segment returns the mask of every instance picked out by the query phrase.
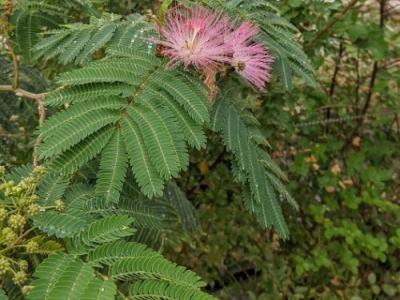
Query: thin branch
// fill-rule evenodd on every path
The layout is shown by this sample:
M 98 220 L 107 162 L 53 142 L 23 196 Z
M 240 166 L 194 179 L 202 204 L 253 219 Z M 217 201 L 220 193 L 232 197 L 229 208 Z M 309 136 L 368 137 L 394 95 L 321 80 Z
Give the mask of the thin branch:
M 350 146 L 353 138 L 359 131 L 362 126 L 365 122 L 367 117 L 368 110 L 369 110 L 371 105 L 373 92 L 373 89 L 375 85 L 377 75 L 379 70 L 379 66 L 378 61 L 375 61 L 372 68 L 370 80 L 368 90 L 366 97 L 365 102 L 361 110 L 361 114 L 362 118 L 359 119 L 351 134 L 348 139 L 343 146 L 341 150 L 343 152 Z M 380 0 L 380 20 L 379 25 L 383 30 L 385 23 L 385 8 L 386 0 Z
M 341 12 L 332 18 L 322 30 L 318 32 L 314 38 L 304 47 L 306 48 L 311 48 L 324 34 L 328 33 L 337 22 L 343 18 L 346 14 L 359 0 L 352 0 Z
M 23 132 L 25 133 L 12 133 L 0 131 L 0 138 L 4 138 L 8 139 L 15 138 L 23 138 L 27 136 L 27 133 Z
M 43 93 L 37 94 L 30 92 L 20 88 L 15 88 L 11 85 L 0 85 L 0 92 L 9 92 L 13 93 L 17 96 L 26 98 L 31 99 L 37 101 L 38 99 L 42 100 L 47 93 Z
M 355 96 L 355 106 L 358 107 L 360 99 L 360 90 L 361 84 L 360 67 L 360 53 L 358 50 L 357 54 L 356 65 L 356 79 Z
M 12 60 L 13 66 L 13 88 L 16 89 L 18 88 L 19 84 L 19 68 L 17 55 L 15 53 L 10 43 L 6 43 L 9 45 L 7 45 L 9 49 L 9 53 Z
M 332 76 L 331 83 L 329 91 L 329 99 L 331 102 L 335 91 L 335 90 L 337 82 L 337 76 L 339 72 L 342 59 L 344 52 L 345 47 L 344 46 L 344 41 L 340 42 L 340 43 L 338 56 L 336 61 L 334 71 Z M 331 109 L 329 106 L 326 112 L 326 120 L 329 121 L 331 117 Z M 329 122 L 328 122 L 326 124 L 326 131 L 328 134 L 329 130 Z

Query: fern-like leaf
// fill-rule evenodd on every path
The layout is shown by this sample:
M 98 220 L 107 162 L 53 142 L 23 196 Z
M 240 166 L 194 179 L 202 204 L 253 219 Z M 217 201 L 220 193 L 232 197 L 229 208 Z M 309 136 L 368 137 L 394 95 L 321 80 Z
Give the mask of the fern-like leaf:
M 244 184 L 245 206 L 256 215 L 260 223 L 266 227 L 275 227 L 283 239 L 288 237 L 288 230 L 282 212 L 280 205 L 279 195 L 284 194 L 286 199 L 292 204 L 295 203 L 280 181 L 273 173 L 282 174 L 267 154 L 259 148 L 255 141 L 251 142 L 249 127 L 243 120 L 239 111 L 235 108 L 233 104 L 221 97 L 216 103 L 212 122 L 214 130 L 222 133 L 226 145 L 228 150 L 233 153 L 234 159 L 234 166 L 233 170 L 237 178 Z
M 100 170 L 98 174 L 98 180 L 96 186 L 96 193 L 99 195 L 104 197 L 106 201 L 114 202 L 118 201 L 123 184 L 128 165 L 128 159 L 124 143 L 122 137 L 121 130 L 116 130 L 113 136 L 102 152 L 102 156 L 100 164 Z
M 163 194 L 162 193 L 163 187 L 163 181 L 151 161 L 145 147 L 143 138 L 139 129 L 135 122 L 129 118 L 125 118 L 122 122 L 122 130 L 132 167 L 136 179 L 139 185 L 145 194 L 151 197 Z
M 187 143 L 200 149 L 206 143 L 202 125 L 209 120 L 208 103 L 202 84 L 180 71 L 166 70 L 164 61 L 152 54 L 141 51 L 134 51 L 124 46 L 113 46 L 110 51 L 111 57 L 105 60 L 90 63 L 86 67 L 63 74 L 59 78 L 59 82 L 68 87 L 54 92 L 47 96 L 48 101 L 57 105 L 64 103 L 72 103 L 70 107 L 49 119 L 42 127 L 40 132 L 43 142 L 38 149 L 40 158 L 57 157 L 50 165 L 52 170 L 58 173 L 74 172 L 86 162 L 97 154 L 102 153 L 100 177 L 102 183 L 109 181 L 107 185 L 101 184 L 104 190 L 97 189 L 98 194 L 110 193 L 107 197 L 117 202 L 125 172 L 126 158 L 122 153 L 126 151 L 136 180 L 144 193 L 150 197 L 161 196 L 165 181 L 178 175 L 181 170 L 185 170 L 189 163 Z M 106 146 L 93 142 L 99 132 L 114 131 L 113 137 Z M 100 95 L 109 88 L 105 95 Z
M 153 258 L 162 257 L 161 254 L 148 248 L 144 245 L 132 242 L 118 241 L 112 243 L 104 244 L 89 252 L 88 257 L 89 262 L 99 263 L 107 265 L 110 265 L 119 260 L 123 258 Z
M 89 245 L 91 245 L 94 243 L 100 244 L 109 242 L 117 240 L 123 237 L 129 236 L 133 234 L 134 229 L 129 226 L 133 223 L 133 219 L 123 215 L 117 216 L 112 216 L 100 219 L 90 224 L 86 231 L 82 235 L 83 241 Z
M 33 289 L 26 298 L 29 300 L 64 300 L 91 299 L 113 300 L 116 292 L 116 287 L 114 283 L 110 281 L 104 281 L 95 277 L 93 267 L 73 257 L 61 254 L 55 254 L 46 259 L 36 270 L 34 274 L 35 279 L 32 284 Z
M 163 258 L 160 257 L 130 258 L 123 258 L 118 260 L 111 265 L 110 268 L 109 274 L 112 278 L 120 280 L 129 280 L 152 279 L 159 279 L 176 284 L 188 286 L 192 288 L 201 288 L 206 284 L 194 273 Z
M 130 290 L 130 299 L 135 300 L 212 300 L 218 299 L 205 293 L 197 289 L 188 288 L 184 286 L 166 282 L 162 282 L 155 280 L 144 280 L 142 281 L 138 281 L 131 285 Z
M 48 211 L 34 218 L 34 223 L 41 231 L 45 232 L 50 236 L 54 235 L 59 238 L 70 237 L 74 236 L 85 230 L 88 225 L 83 215 L 75 215 L 67 213 L 60 213 L 52 211 Z
M 64 176 L 56 175 L 51 173 L 44 176 L 41 181 L 39 185 L 38 192 L 39 197 L 40 195 L 40 203 L 45 206 L 53 205 L 55 201 L 61 199 L 68 186 L 69 182 L 68 178 Z
M 113 133 L 112 128 L 108 127 L 104 127 L 103 129 L 93 134 L 87 138 L 81 143 L 66 151 L 57 157 L 51 162 L 50 166 L 50 170 L 56 170 L 60 173 L 65 174 L 70 174 L 78 170 L 82 166 L 97 155 L 105 146 L 111 137 Z

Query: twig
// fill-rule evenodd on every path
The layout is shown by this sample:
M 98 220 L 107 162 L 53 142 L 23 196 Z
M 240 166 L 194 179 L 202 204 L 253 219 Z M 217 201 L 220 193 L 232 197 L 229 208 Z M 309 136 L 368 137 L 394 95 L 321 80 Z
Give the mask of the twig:
M 15 138 L 20 138 L 25 137 L 28 135 L 25 133 L 14 133 L 4 132 L 0 132 L 0 138 L 8 138 L 6 139 Z
M 13 83 L 12 87 L 15 89 L 17 89 L 19 85 L 19 69 L 18 58 L 9 42 L 7 42 L 7 48 L 8 46 L 10 56 L 12 60 L 13 66 Z
M 340 13 L 332 18 L 322 30 L 318 32 L 314 38 L 304 47 L 306 48 L 310 48 L 325 34 L 329 32 L 334 25 L 346 15 L 346 13 L 360 0 L 352 0 Z
M 47 93 L 36 94 L 25 90 L 20 88 L 15 88 L 11 85 L 0 85 L 0 92 L 11 92 L 15 94 L 17 96 L 28 98 L 36 101 L 36 100 L 40 99 L 41 101 L 43 98 Z
M 359 119 L 351 134 L 348 139 L 343 146 L 341 150 L 343 152 L 350 146 L 353 138 L 359 131 L 362 126 L 365 122 L 367 114 L 371 104 L 373 92 L 373 88 L 374 88 L 379 67 L 378 61 L 375 61 L 372 70 L 367 94 L 365 102 L 362 108 L 361 113 L 362 118 Z M 386 0 L 380 0 L 380 22 L 379 26 L 383 29 L 385 24 L 385 8 Z
M 340 69 L 340 66 L 342 58 L 344 51 L 344 42 L 340 42 L 338 57 L 335 66 L 331 81 L 331 83 L 329 93 L 329 100 L 331 101 L 333 97 L 335 90 L 337 82 L 336 80 Z M 329 121 L 331 117 L 331 109 L 329 106 L 326 112 L 326 120 Z M 326 124 L 326 131 L 328 134 L 329 130 L 329 122 L 328 122 Z
M 360 72 L 360 54 L 358 50 L 357 54 L 356 65 L 356 80 L 355 97 L 355 106 L 358 107 L 360 99 L 360 87 L 361 83 Z

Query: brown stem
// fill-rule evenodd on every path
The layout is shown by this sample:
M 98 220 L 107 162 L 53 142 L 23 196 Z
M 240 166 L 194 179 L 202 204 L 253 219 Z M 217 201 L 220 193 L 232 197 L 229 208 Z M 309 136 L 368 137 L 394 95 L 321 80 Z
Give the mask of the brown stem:
M 11 47 L 13 47 L 8 43 L 9 45 L 7 46 L 11 49 L 9 52 L 10 56 L 12 60 L 13 66 L 13 83 L 12 87 L 15 89 L 17 89 L 19 85 L 19 70 L 18 59 L 15 53 Z
M 361 84 L 360 69 L 360 59 L 359 52 L 357 53 L 356 66 L 356 80 L 355 97 L 355 106 L 358 107 L 360 99 L 360 88 Z
M 365 122 L 368 111 L 371 105 L 372 97 L 373 93 L 373 89 L 375 85 L 377 74 L 379 70 L 379 65 L 377 61 L 375 61 L 372 70 L 368 90 L 364 104 L 361 111 L 361 117 L 356 124 L 349 138 L 346 142 L 342 148 L 342 152 L 346 150 L 351 144 L 353 138 L 359 131 L 362 126 Z M 386 0 L 380 0 L 380 28 L 384 28 L 385 23 L 385 8 Z
M 9 92 L 13 93 L 17 96 L 23 97 L 34 100 L 43 99 L 43 97 L 47 94 L 45 93 L 37 94 L 24 90 L 20 88 L 15 88 L 11 85 L 0 85 L 0 92 Z
M 345 43 L 341 42 L 339 48 L 338 58 L 337 59 L 332 77 L 329 92 L 329 99 L 331 100 L 334 94 L 337 82 L 337 76 L 339 72 L 342 58 L 344 51 L 344 44 Z M 329 130 L 329 120 L 331 117 L 331 107 L 328 107 L 326 113 L 326 120 L 328 121 L 326 124 L 326 131 L 328 134 Z
M 306 48 L 311 48 L 324 34 L 328 33 L 337 22 L 343 18 L 346 14 L 359 0 L 352 0 L 352 1 L 348 3 L 346 7 L 338 14 L 332 18 L 322 30 L 318 32 L 314 38 L 304 47 Z
M 7 139 L 14 138 L 20 138 L 25 137 L 28 135 L 25 133 L 14 133 L 4 132 L 0 132 L 0 138 L 9 138 Z

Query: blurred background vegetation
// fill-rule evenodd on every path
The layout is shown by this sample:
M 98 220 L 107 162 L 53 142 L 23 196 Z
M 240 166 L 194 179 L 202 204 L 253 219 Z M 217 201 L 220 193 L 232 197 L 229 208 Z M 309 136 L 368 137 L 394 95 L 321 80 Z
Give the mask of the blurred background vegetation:
M 274 233 L 263 230 L 241 206 L 240 188 L 232 179 L 229 169 L 228 154 L 212 140 L 219 138 L 211 136 L 208 148 L 200 152 L 193 152 L 190 169 L 179 183 L 198 210 L 203 233 L 198 236 L 185 237 L 183 242 L 168 243 L 163 252 L 177 262 L 193 269 L 209 283 L 209 290 L 224 299 L 400 299 L 400 208 L 399 204 L 400 176 L 400 2 L 384 0 L 319 1 L 313 0 L 272 1 L 279 7 L 283 16 L 291 21 L 302 32 L 298 35 L 315 68 L 319 88 L 306 87 L 299 80 L 290 92 L 284 92 L 277 80 L 272 81 L 265 96 L 245 97 L 246 104 L 258 116 L 270 144 L 270 151 L 275 159 L 288 174 L 290 191 L 300 204 L 300 213 L 287 209 L 285 213 L 290 227 L 291 239 L 282 243 Z M 3 96 L 0 106 L 0 164 L 12 166 L 29 162 L 36 123 L 35 106 L 22 100 L 10 102 Z M 111 0 L 98 2 L 98 8 L 125 15 L 139 11 L 151 14 L 160 3 L 156 1 Z M 31 90 L 44 91 L 47 84 L 34 70 L 26 68 L 26 85 Z M 1 62 L 0 78 L 7 77 L 9 68 L 6 62 Z

